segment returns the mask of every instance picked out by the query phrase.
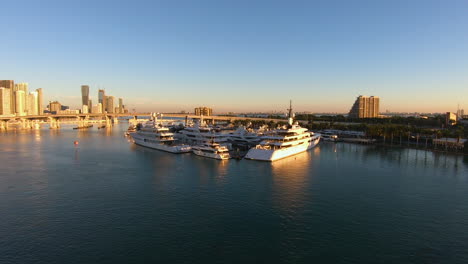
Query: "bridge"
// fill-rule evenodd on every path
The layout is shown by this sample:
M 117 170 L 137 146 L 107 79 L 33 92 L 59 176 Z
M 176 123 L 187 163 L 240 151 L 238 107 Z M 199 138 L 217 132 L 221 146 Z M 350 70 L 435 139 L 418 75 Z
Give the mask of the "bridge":
M 137 121 L 139 117 L 143 117 L 150 118 L 152 114 L 150 113 L 127 113 L 123 114 L 111 113 L 86 113 L 82 114 L 49 114 L 39 115 L 17 116 L 0 116 L 0 130 L 6 130 L 11 123 L 19 124 L 21 129 L 30 129 L 40 125 L 41 124 L 48 124 L 51 129 L 56 129 L 60 128 L 61 124 L 73 123 L 78 125 L 78 127 L 86 127 L 94 123 L 104 126 L 111 126 L 119 121 L 119 118 L 128 118 L 126 119 Z M 283 119 L 263 118 L 228 116 L 202 116 L 190 114 L 185 114 L 163 113 L 162 115 L 165 117 L 181 118 L 186 120 L 191 119 L 203 119 L 205 122 L 213 124 L 217 121 L 225 121 L 232 122 L 236 120 L 262 120 L 267 122 L 272 121 L 276 122 L 281 121 L 286 121 Z

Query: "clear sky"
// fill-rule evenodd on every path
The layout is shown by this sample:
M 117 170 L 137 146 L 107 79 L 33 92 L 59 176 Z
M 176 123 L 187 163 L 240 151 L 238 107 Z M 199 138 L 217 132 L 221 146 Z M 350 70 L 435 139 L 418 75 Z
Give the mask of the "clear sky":
M 291 98 L 297 111 L 328 112 L 347 112 L 358 94 L 381 96 L 381 111 L 455 111 L 458 103 L 468 111 L 468 1 L 397 0 L 287 1 L 202 0 L 132 1 L 77 1 L 28 1 L 1 1 L 0 79 L 13 79 L 17 82 L 28 82 L 31 89 L 43 87 L 45 100 L 58 100 L 65 104 L 79 106 L 80 84 L 90 84 L 92 100 L 96 103 L 98 86 L 105 88 L 107 93 L 119 97 L 130 107 L 142 111 L 169 111 L 192 110 L 193 106 L 204 105 L 213 107 L 217 111 L 251 111 L 284 110 Z

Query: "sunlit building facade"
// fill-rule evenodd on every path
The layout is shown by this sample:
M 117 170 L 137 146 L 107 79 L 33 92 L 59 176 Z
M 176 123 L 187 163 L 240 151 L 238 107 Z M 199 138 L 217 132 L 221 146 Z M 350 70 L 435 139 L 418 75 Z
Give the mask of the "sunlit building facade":
M 212 108 L 206 107 L 198 107 L 194 109 L 195 116 L 196 115 L 211 116 L 213 111 L 212 112 Z
M 11 89 L 3 87 L 0 87 L 0 115 L 9 115 L 12 113 L 11 110 Z
M 378 118 L 379 114 L 380 98 L 376 96 L 359 96 L 354 103 L 349 113 L 349 117 L 354 118 Z

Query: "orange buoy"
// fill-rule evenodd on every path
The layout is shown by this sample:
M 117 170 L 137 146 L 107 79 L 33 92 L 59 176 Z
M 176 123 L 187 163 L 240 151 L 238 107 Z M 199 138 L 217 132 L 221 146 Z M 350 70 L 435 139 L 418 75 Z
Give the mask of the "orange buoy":
M 79 142 L 78 141 L 74 141 L 74 144 L 75 146 L 79 144 Z

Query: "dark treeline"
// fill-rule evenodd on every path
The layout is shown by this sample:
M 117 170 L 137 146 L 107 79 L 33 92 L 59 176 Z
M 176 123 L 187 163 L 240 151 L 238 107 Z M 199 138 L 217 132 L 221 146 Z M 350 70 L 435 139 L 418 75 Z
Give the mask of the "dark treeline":
M 405 117 L 397 116 L 386 118 L 368 118 L 364 119 L 354 118 L 345 117 L 344 115 L 324 116 L 318 116 L 310 114 L 300 114 L 296 115 L 296 120 L 313 121 L 339 122 L 361 123 L 372 124 L 393 124 L 410 125 L 422 127 L 440 128 L 445 125 L 445 115 L 439 115 L 432 117 L 425 118 L 409 117 Z

